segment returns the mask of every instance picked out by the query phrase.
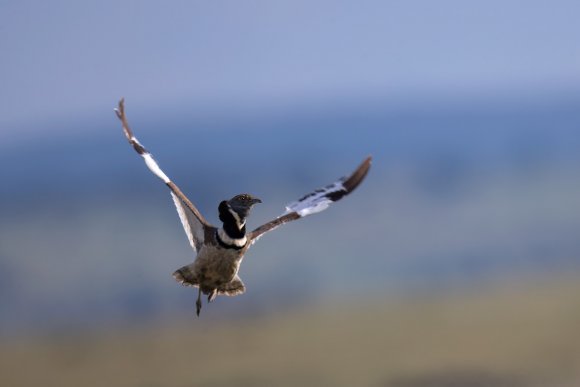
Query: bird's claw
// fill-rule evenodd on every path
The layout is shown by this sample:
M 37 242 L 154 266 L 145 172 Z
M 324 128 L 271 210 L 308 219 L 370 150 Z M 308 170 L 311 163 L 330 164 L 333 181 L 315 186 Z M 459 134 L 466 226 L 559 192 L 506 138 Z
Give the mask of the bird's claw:
M 196 302 L 196 313 L 198 317 L 200 314 L 201 309 L 202 307 L 202 303 L 200 299 L 199 298 Z

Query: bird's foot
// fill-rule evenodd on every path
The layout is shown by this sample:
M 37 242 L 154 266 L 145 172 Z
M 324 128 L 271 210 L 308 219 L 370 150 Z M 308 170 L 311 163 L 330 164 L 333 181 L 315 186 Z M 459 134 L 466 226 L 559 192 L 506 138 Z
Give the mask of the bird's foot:
M 200 314 L 201 309 L 202 307 L 202 303 L 200 298 L 198 298 L 196 302 L 196 313 L 198 317 Z
M 207 301 L 208 299 L 208 303 L 212 302 L 217 296 L 217 290 L 215 289 L 209 293 L 208 296 Z

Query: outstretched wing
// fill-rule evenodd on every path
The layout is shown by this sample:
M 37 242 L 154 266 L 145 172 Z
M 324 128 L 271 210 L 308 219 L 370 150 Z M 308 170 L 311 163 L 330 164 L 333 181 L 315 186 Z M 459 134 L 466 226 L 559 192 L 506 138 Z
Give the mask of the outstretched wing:
M 308 194 L 296 201 L 286 206 L 286 213 L 279 217 L 257 228 L 250 233 L 250 241 L 254 242 L 263 234 L 276 228 L 281 225 L 306 216 L 323 211 L 331 204 L 339 200 L 353 191 L 365 178 L 370 168 L 372 159 L 369 155 L 351 175 L 340 179 L 332 184 Z
M 128 124 L 124 109 L 124 99 L 121 99 L 115 112 L 117 116 L 122 123 L 124 134 L 129 142 L 138 154 L 142 156 L 148 168 L 170 188 L 172 197 L 182 224 L 192 248 L 196 250 L 203 244 L 206 228 L 211 226 L 187 197 L 182 192 L 177 185 L 170 180 L 161 169 L 152 156 L 137 139 L 133 134 Z

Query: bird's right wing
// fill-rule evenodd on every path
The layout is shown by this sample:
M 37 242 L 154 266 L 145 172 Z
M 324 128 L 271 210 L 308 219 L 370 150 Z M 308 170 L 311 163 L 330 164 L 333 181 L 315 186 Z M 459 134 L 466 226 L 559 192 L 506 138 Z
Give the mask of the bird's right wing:
M 144 160 L 148 168 L 170 188 L 172 197 L 182 224 L 192 248 L 196 251 L 200 248 L 204 241 L 206 227 L 212 227 L 188 198 L 182 192 L 177 185 L 170 180 L 161 169 L 150 153 L 141 145 L 130 129 L 124 110 L 124 99 L 121 99 L 115 112 L 121 122 L 125 136 L 135 150 Z

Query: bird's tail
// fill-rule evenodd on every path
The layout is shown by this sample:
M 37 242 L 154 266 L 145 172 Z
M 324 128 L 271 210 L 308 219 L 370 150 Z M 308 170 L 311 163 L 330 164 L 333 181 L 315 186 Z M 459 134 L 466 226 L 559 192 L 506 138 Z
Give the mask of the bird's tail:
M 185 286 L 198 286 L 199 282 L 197 277 L 194 273 L 193 268 L 193 264 L 192 264 L 181 267 L 172 274 L 175 280 Z

